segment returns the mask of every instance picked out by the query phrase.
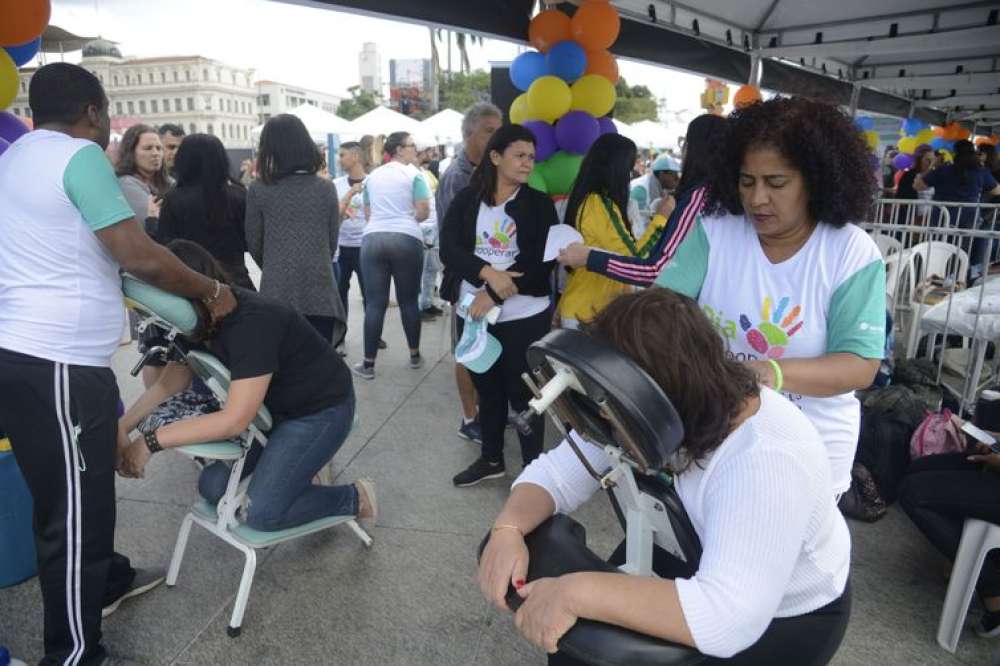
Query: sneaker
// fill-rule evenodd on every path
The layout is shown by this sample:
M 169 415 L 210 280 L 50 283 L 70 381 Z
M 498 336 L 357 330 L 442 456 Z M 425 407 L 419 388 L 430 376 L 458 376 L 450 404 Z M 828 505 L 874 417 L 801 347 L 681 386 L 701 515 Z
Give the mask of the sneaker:
M 363 494 L 368 504 L 370 515 L 362 517 L 359 515 L 357 519 L 362 528 L 366 531 L 370 533 L 377 524 L 378 516 L 378 504 L 375 483 L 371 478 L 359 478 L 355 483 L 359 494 Z
M 441 313 L 438 309 L 438 312 L 434 312 L 437 308 L 430 307 L 421 310 L 420 315 L 421 321 L 432 321 L 436 319 L 440 316 Z
M 366 366 L 363 361 L 360 361 L 352 366 L 351 365 L 352 372 L 359 377 L 368 380 L 373 380 L 375 377 L 375 373 L 374 366 Z
M 458 436 L 462 438 L 476 443 L 482 445 L 482 437 L 481 426 L 477 419 L 467 422 L 463 419 L 458 430 Z
M 409 361 L 409 367 L 412 369 L 419 369 L 424 367 L 424 358 L 419 353 L 415 356 L 411 355 Z
M 136 568 L 134 580 L 129 588 L 120 596 L 103 607 L 102 614 L 102 618 L 106 618 L 115 612 L 118 608 L 122 601 L 141 595 L 153 589 L 162 583 L 165 578 L 165 572 L 161 569 L 146 569 Z M 131 662 L 121 662 L 124 663 L 133 663 Z
M 481 456 L 465 470 L 454 477 L 453 480 L 454 485 L 458 487 L 467 487 L 475 485 L 486 479 L 500 478 L 505 476 L 505 468 L 503 463 L 491 463 Z
M 382 339 L 380 339 L 378 343 L 378 348 L 379 350 L 383 350 L 387 349 L 387 343 Z
M 984 611 L 978 622 L 975 624 L 975 631 L 978 636 L 988 638 L 1000 636 L 1000 611 Z

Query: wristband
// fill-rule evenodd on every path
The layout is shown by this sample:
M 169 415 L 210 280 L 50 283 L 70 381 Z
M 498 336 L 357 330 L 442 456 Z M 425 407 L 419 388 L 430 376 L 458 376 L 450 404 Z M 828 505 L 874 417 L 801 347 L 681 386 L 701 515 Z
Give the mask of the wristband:
M 203 303 L 207 306 L 212 304 L 220 297 L 221 291 L 222 286 L 219 280 L 214 280 L 215 286 L 215 291 L 212 297 L 202 299 Z
M 155 429 L 151 429 L 144 434 L 145 443 L 151 455 L 164 449 L 160 443 L 159 444 Z
M 500 298 L 498 294 L 492 289 L 488 283 L 484 281 L 484 286 L 485 290 L 490 297 L 496 305 L 501 305 L 504 303 L 504 299 Z
M 772 368 L 774 374 L 775 380 L 773 388 L 776 392 L 780 392 L 783 386 L 783 372 L 779 363 L 774 359 L 767 359 Z
M 495 524 L 491 529 L 491 534 L 502 530 L 511 529 L 517 531 L 523 538 L 524 534 L 520 527 L 512 524 Z

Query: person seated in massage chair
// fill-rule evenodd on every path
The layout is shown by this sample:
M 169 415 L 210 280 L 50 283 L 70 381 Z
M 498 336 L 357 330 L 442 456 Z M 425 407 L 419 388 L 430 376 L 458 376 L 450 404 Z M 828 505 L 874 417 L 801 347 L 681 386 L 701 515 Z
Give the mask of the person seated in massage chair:
M 669 290 L 656 288 L 614 299 L 584 330 L 622 352 L 653 378 L 673 404 L 684 426 L 685 441 L 672 465 L 675 487 L 704 549 L 697 572 L 688 579 L 673 574 L 683 563 L 657 547 L 654 553 L 654 569 L 661 578 L 585 572 L 525 582 L 530 555 L 523 538 L 553 514 L 572 512 L 600 489 L 566 441 L 540 457 L 522 472 L 494 525 L 480 562 L 478 581 L 483 594 L 501 609 L 510 584 L 524 600 L 515 617 L 517 627 L 528 640 L 552 654 L 549 664 L 574 664 L 568 656 L 556 653 L 558 640 L 581 618 L 611 624 L 695 648 L 714 662 L 754 664 L 827 664 L 845 634 L 851 604 L 849 588 L 850 536 L 845 522 L 834 503 L 830 466 L 821 438 L 806 416 L 779 394 L 760 384 L 750 367 L 727 358 L 722 340 L 695 301 Z M 612 461 L 601 449 L 572 434 L 596 471 L 610 469 Z M 617 565 L 624 561 L 624 542 L 610 561 Z
M 140 477 L 152 454 L 162 449 L 237 437 L 247 429 L 263 403 L 270 410 L 275 422 L 265 447 L 255 446 L 245 462 L 244 475 L 254 473 L 248 488 L 249 503 L 243 518 L 251 528 L 267 531 L 286 529 L 331 516 L 352 515 L 373 524 L 378 514 L 374 483 L 366 478 L 349 485 L 331 486 L 313 485 L 313 477 L 336 453 L 351 430 L 355 409 L 355 397 L 350 371 L 331 345 L 298 313 L 288 305 L 231 285 L 237 301 L 236 309 L 211 328 L 202 326 L 193 337 L 227 367 L 232 375 L 227 400 L 218 411 L 163 424 L 147 420 L 145 431 L 124 447 L 119 469 L 127 476 Z M 123 419 L 119 440 L 127 434 L 126 428 L 149 414 L 163 399 L 191 385 L 192 373 L 185 365 L 171 361 L 162 377 Z M 167 247 L 190 268 L 228 285 L 228 276 L 208 251 L 191 241 L 175 240 Z M 199 482 L 199 492 L 208 501 L 215 504 L 225 492 L 230 468 L 220 461 L 203 469 Z M 203 323 L 209 321 L 200 303 L 194 302 Z

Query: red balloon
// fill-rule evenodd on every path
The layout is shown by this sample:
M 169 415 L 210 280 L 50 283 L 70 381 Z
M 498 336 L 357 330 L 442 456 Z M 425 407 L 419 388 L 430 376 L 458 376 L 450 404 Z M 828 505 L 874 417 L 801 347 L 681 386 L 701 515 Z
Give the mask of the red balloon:
M 51 13 L 50 0 L 0 0 L 0 46 L 10 46 L 21 45 L 33 40 L 42 34 L 48 24 Z
M 734 108 L 741 108 L 757 102 L 762 101 L 762 96 L 760 90 L 756 86 L 745 84 L 737 90 L 733 98 L 733 102 Z
M 533 18 L 529 25 L 529 42 L 539 51 L 545 53 L 556 43 L 571 39 L 570 32 L 571 22 L 569 17 L 559 10 L 551 9 L 540 13 Z
M 596 74 L 608 79 L 612 84 L 616 84 L 619 79 L 619 70 L 616 58 L 608 50 L 586 51 L 587 65 L 585 74 Z
M 571 28 L 572 38 L 583 46 L 586 51 L 595 51 L 607 49 L 614 43 L 620 33 L 620 17 L 614 6 L 602 0 L 589 0 L 578 9 L 571 21 Z

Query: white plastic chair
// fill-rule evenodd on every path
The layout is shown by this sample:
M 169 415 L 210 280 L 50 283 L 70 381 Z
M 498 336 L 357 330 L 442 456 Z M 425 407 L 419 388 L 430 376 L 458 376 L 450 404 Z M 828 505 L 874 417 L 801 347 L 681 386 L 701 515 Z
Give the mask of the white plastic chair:
M 972 518 L 965 521 L 959 547 L 954 562 L 937 633 L 937 643 L 950 653 L 955 653 L 962 629 L 965 623 L 966 614 L 985 558 L 989 551 L 1000 547 L 1000 526 Z
M 884 259 L 888 259 L 892 255 L 902 252 L 903 248 L 902 242 L 886 234 L 878 233 L 873 233 L 871 235 Z
M 906 358 L 913 358 L 919 333 L 922 310 L 927 306 L 917 299 L 917 291 L 924 280 L 932 276 L 952 279 L 957 283 L 964 282 L 968 271 L 969 257 L 964 250 L 952 244 L 941 241 L 927 241 L 915 245 L 910 249 L 902 253 L 901 280 L 904 290 L 901 296 L 901 309 L 909 312 Z

